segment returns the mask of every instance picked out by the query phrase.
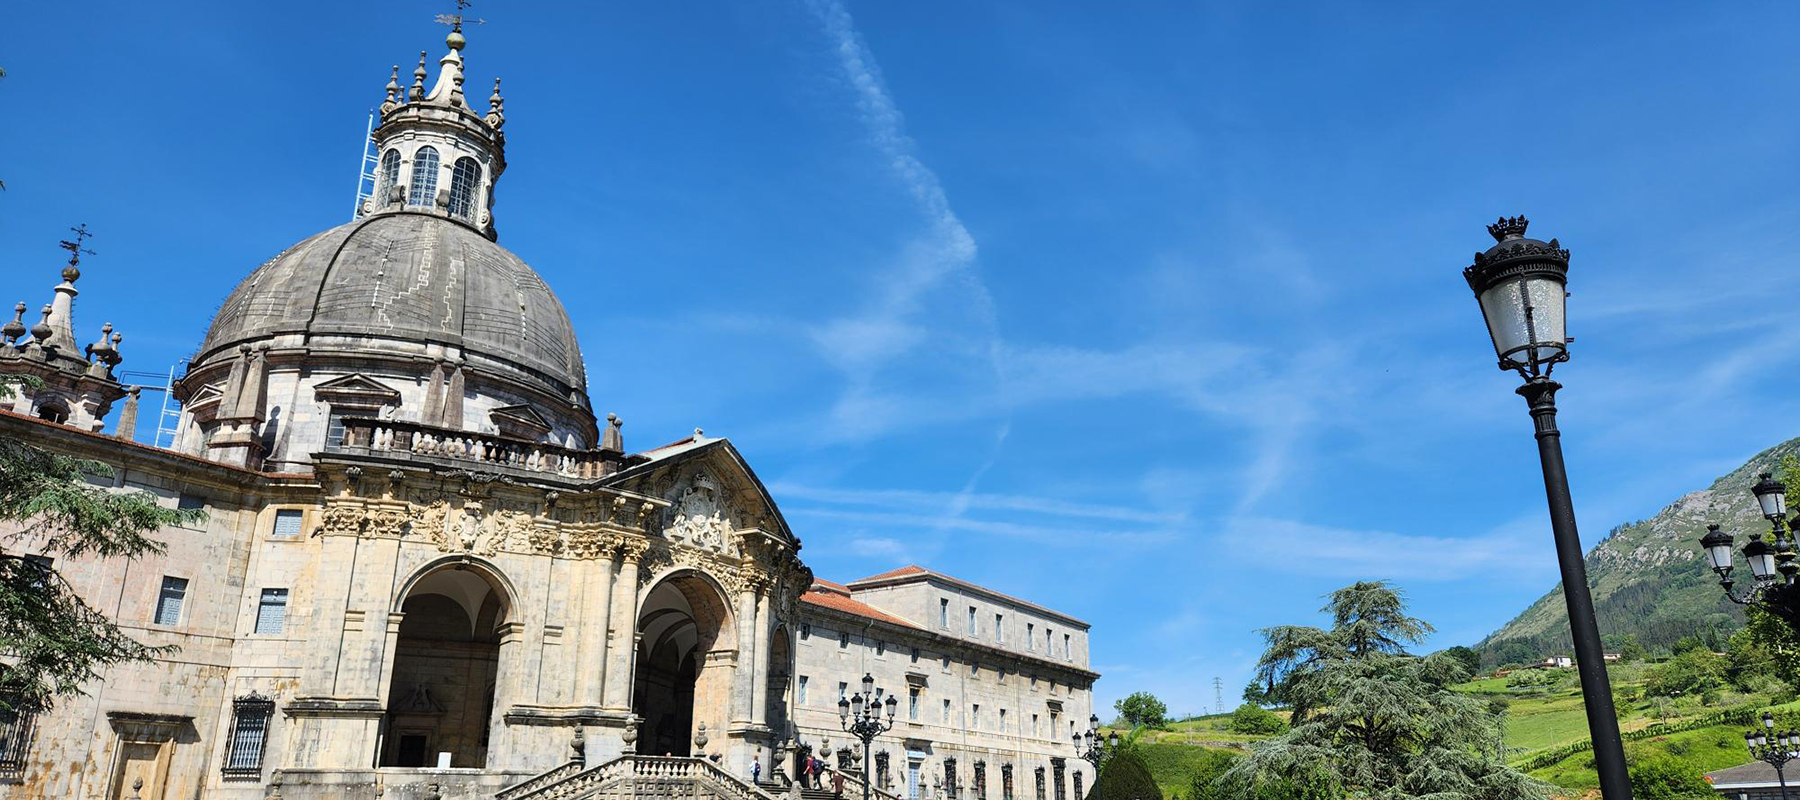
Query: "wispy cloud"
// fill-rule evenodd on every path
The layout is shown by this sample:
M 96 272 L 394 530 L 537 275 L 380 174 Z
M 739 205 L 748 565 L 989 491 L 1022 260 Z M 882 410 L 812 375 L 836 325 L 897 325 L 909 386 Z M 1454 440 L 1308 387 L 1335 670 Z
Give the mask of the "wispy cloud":
M 1341 578 L 1378 578 L 1404 580 L 1443 581 L 1463 579 L 1477 575 L 1505 575 L 1511 579 L 1551 572 L 1554 565 L 1538 538 L 1521 535 L 1513 524 L 1481 535 L 1452 537 L 1341 528 L 1282 519 L 1247 517 L 1228 520 L 1219 539 L 1219 545 L 1243 562 L 1300 575 Z M 1293 558 L 1269 558 L 1270 551 L 1283 549 L 1293 554 Z
M 1167 544 L 1181 538 L 1177 532 L 1161 529 L 1103 529 L 1038 525 L 1011 521 L 976 519 L 945 515 L 807 507 L 783 509 L 788 517 L 809 517 L 868 528 L 891 528 L 914 531 L 928 530 L 973 533 L 1029 541 L 1035 544 L 1065 547 L 1090 546 L 1098 542 L 1124 547 Z
M 813 501 L 842 506 L 860 506 L 891 509 L 934 510 L 947 512 L 955 510 L 1012 511 L 1057 517 L 1098 519 L 1161 525 L 1177 525 L 1186 521 L 1187 513 L 1178 511 L 1150 511 L 1139 507 L 1081 503 L 1042 497 L 972 492 L 937 492 L 892 489 L 847 489 L 825 488 L 785 482 L 774 482 L 769 485 L 769 490 L 787 504 L 795 500 Z

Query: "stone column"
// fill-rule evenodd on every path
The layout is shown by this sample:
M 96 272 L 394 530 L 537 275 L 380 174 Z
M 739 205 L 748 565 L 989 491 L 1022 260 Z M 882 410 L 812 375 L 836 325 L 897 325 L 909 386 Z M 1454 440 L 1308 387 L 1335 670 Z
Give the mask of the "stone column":
M 734 662 L 734 688 L 730 719 L 734 727 L 749 723 L 753 714 L 755 686 L 753 662 L 757 656 L 753 650 L 756 624 L 755 615 L 756 589 L 752 581 L 745 581 L 743 587 L 738 593 L 735 620 L 737 639 L 737 657 Z
M 608 709 L 629 712 L 631 708 L 632 674 L 637 651 L 635 645 L 637 631 L 639 563 L 649 544 L 642 539 L 632 538 L 623 541 L 619 548 L 622 561 L 617 579 L 614 583 L 615 594 L 612 611 L 612 634 L 622 646 L 612 650 L 615 657 L 625 658 L 624 668 L 609 671 L 605 685 L 605 704 Z
M 601 707 L 605 701 L 603 694 L 606 687 L 608 639 L 612 624 L 610 617 L 612 595 L 615 589 L 613 579 L 613 553 L 611 547 L 605 547 L 596 559 L 581 562 L 581 573 L 583 577 L 583 595 L 578 634 L 577 682 L 576 703 L 585 706 Z
M 759 578 L 752 583 L 756 589 L 756 612 L 754 648 L 752 668 L 753 701 L 751 722 L 758 726 L 767 726 L 768 687 L 771 651 L 770 647 L 771 623 L 769 581 Z

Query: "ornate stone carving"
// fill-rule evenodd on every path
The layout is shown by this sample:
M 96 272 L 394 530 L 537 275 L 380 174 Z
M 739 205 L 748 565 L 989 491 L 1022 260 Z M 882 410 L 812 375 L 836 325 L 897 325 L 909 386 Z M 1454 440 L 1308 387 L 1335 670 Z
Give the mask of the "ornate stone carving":
M 339 504 L 328 506 L 323 513 L 320 527 L 318 531 L 319 535 L 356 535 L 360 533 L 364 519 L 363 510 L 359 507 Z
M 368 516 L 367 527 L 368 536 L 379 538 L 399 538 L 404 535 L 410 520 L 408 514 L 400 510 L 389 508 L 383 508 L 373 512 Z
M 674 501 L 674 519 L 664 530 L 665 537 L 672 541 L 717 552 L 726 552 L 732 548 L 734 538 L 731 525 L 726 517 L 719 487 L 705 471 L 696 471 L 688 484 Z
M 440 550 L 450 550 L 446 532 L 446 522 L 448 514 L 448 503 L 440 499 L 423 506 L 414 506 L 414 518 L 406 535 L 423 538 L 439 546 Z
M 535 527 L 531 515 L 516 510 L 503 510 L 492 515 L 490 542 L 494 549 L 518 552 L 526 552 L 536 547 L 533 543 Z
M 535 524 L 531 525 L 528 534 L 528 542 L 531 552 L 542 555 L 555 555 L 563 551 L 563 543 L 557 527 L 548 521 L 540 521 Z

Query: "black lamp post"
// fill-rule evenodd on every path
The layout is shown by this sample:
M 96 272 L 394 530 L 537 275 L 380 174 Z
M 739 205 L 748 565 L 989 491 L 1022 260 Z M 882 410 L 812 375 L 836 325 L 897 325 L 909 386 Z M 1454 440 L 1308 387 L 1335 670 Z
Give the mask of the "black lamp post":
M 1502 369 L 1516 371 L 1525 381 L 1516 392 L 1527 400 L 1534 423 L 1549 510 L 1600 787 L 1605 800 L 1631 800 L 1630 786 L 1577 528 L 1555 416 L 1555 392 L 1562 387 L 1549 376 L 1555 364 L 1568 360 L 1566 332 L 1566 281 L 1569 253 L 1554 238 L 1547 243 L 1523 237 L 1529 221 L 1522 216 L 1501 219 L 1486 229 L 1498 243 L 1476 256 L 1463 273 L 1479 302 Z
M 863 745 L 863 800 L 870 800 L 872 782 L 869 772 L 871 768 L 870 747 L 874 738 L 893 727 L 898 701 L 890 693 L 886 698 L 886 721 L 882 721 L 881 712 L 883 704 L 876 696 L 873 675 L 866 674 L 862 680 L 862 692 L 839 702 L 841 728 L 860 739 Z
M 1781 800 L 1787 800 L 1785 777 L 1785 764 L 1800 755 L 1796 750 L 1800 745 L 1800 733 L 1790 731 L 1774 734 L 1775 720 L 1772 713 L 1765 711 L 1761 718 L 1763 729 L 1747 731 L 1745 735 L 1746 745 L 1752 757 L 1769 764 L 1777 771 Z M 1770 735 L 1774 735 L 1774 741 L 1770 742 Z
M 1730 576 L 1733 569 L 1733 536 L 1723 532 L 1717 524 L 1709 525 L 1707 533 L 1700 541 L 1710 566 L 1719 576 L 1721 585 L 1727 597 L 1737 604 L 1757 607 L 1782 619 L 1792 626 L 1800 629 L 1800 589 L 1795 576 L 1800 573 L 1800 563 L 1795 563 L 1796 551 L 1790 536 L 1790 529 L 1800 525 L 1800 520 L 1786 521 L 1786 485 L 1764 472 L 1752 489 L 1763 515 L 1771 524 L 1773 543 L 1764 541 L 1761 533 L 1753 534 L 1742 549 L 1753 578 L 1750 588 L 1742 594 L 1734 591 L 1735 582 Z
M 1090 728 L 1085 732 L 1073 734 L 1072 738 L 1077 755 L 1094 766 L 1097 780 L 1100 769 L 1105 760 L 1115 753 L 1120 743 L 1120 737 L 1116 731 L 1105 737 L 1100 736 L 1098 729 L 1099 721 L 1097 715 L 1090 715 Z

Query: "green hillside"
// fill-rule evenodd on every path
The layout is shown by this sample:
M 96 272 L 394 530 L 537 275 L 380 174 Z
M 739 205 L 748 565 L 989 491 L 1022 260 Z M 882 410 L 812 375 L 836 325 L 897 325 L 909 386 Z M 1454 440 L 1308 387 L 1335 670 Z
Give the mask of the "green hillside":
M 1769 448 L 1706 489 L 1685 495 L 1650 519 L 1623 525 L 1612 531 L 1585 556 L 1601 632 L 1611 643 L 1626 635 L 1635 635 L 1640 643 L 1651 649 L 1667 648 L 1683 636 L 1699 635 L 1720 639 L 1743 625 L 1742 610 L 1725 599 L 1703 560 L 1696 541 L 1710 523 L 1717 523 L 1742 541 L 1750 533 L 1768 531 L 1749 490 L 1760 472 L 1777 472 L 1781 457 L 1800 451 L 1800 438 Z M 1475 646 L 1485 667 L 1538 661 L 1547 655 L 1569 653 L 1571 646 L 1561 583 L 1512 620 Z

